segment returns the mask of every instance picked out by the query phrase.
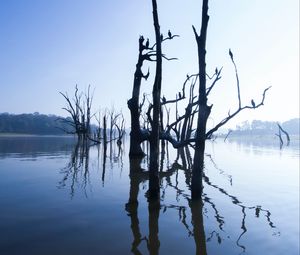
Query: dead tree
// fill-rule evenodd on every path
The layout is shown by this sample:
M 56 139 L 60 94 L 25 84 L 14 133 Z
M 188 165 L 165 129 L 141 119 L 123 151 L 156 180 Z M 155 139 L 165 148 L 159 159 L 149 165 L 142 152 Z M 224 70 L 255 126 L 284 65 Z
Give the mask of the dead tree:
M 85 133 L 87 137 L 89 136 L 91 132 L 90 128 L 91 114 L 91 110 L 93 98 L 93 95 L 94 93 L 91 94 L 90 89 L 90 84 L 88 87 L 87 93 L 85 94 L 86 110 L 86 118 L 85 129 Z
M 118 133 L 117 144 L 120 145 L 122 144 L 122 140 L 125 134 L 125 120 L 123 114 L 121 114 L 120 117 L 120 119 L 118 123 L 116 121 L 115 126 L 117 129 Z
M 114 127 L 115 127 L 118 120 L 121 116 L 121 113 L 116 113 L 114 108 L 113 106 L 109 112 L 110 120 L 110 130 L 109 134 L 110 134 L 109 136 L 111 141 L 114 140 L 115 136 L 114 138 L 114 130 L 115 132 Z
M 206 135 L 206 126 L 207 120 L 210 114 L 211 106 L 207 106 L 206 81 L 206 41 L 208 22 L 209 18 L 208 13 L 208 0 L 203 0 L 202 5 L 202 20 L 200 36 L 193 25 L 193 29 L 195 36 L 198 48 L 198 56 L 199 78 L 199 86 L 198 105 L 199 107 L 197 124 L 195 146 L 194 162 L 193 166 L 192 191 L 192 197 L 201 197 L 202 191 L 202 176 L 204 156 L 205 145 Z
M 147 74 L 143 74 L 142 68 L 145 61 L 156 62 L 156 78 L 153 86 L 152 97 L 155 97 L 151 104 L 155 105 L 155 116 L 157 115 L 160 109 L 159 105 L 162 73 L 161 69 L 162 63 L 162 58 L 169 60 L 173 60 L 177 58 L 168 58 L 162 53 L 161 46 L 162 42 L 178 37 L 178 35 L 168 33 L 168 37 L 164 38 L 163 37 L 160 32 L 157 10 L 157 2 L 152 0 L 153 12 L 153 18 L 156 42 L 151 47 L 148 38 L 145 43 L 145 38 L 140 35 L 139 42 L 139 53 L 134 76 L 134 80 L 132 93 L 132 97 L 127 102 L 131 115 L 130 149 L 129 154 L 130 158 L 144 157 L 145 155 L 141 147 L 141 143 L 147 140 L 150 141 L 150 129 L 146 125 L 151 124 L 152 118 L 144 119 L 144 124 L 141 128 L 140 119 L 142 108 L 145 102 L 145 93 L 141 104 L 140 101 L 140 94 L 141 84 L 143 79 L 147 80 L 150 74 L 149 68 Z M 156 124 L 156 117 L 154 117 L 154 126 L 159 124 Z M 159 123 L 159 116 L 157 122 Z
M 207 131 L 206 126 L 207 120 L 211 112 L 212 106 L 207 104 L 207 97 L 219 79 L 215 79 L 211 86 L 207 88 L 206 79 L 207 74 L 206 67 L 206 42 L 208 23 L 209 19 L 208 12 L 208 0 L 202 0 L 202 20 L 200 34 L 199 36 L 194 26 L 193 29 L 198 49 L 199 84 L 198 105 L 199 109 L 198 114 L 197 126 L 195 140 L 195 149 L 193 169 L 192 194 L 193 199 L 201 197 L 202 191 L 203 160 L 205 145 L 205 140 L 211 138 L 213 133 L 243 110 L 248 109 L 256 109 L 264 104 L 265 95 L 270 86 L 264 90 L 262 99 L 259 104 L 256 104 L 252 98 L 251 105 L 242 106 L 241 96 L 237 68 L 233 57 L 233 53 L 229 49 L 229 54 L 232 62 L 235 68 L 236 79 L 238 100 L 238 108 L 231 115 L 230 111 L 227 116 L 211 129 Z M 216 74 L 218 73 L 218 69 L 216 69 Z
M 152 0 L 153 15 L 153 19 L 155 34 L 155 44 L 151 47 L 148 39 L 144 45 L 144 37 L 140 35 L 139 42 L 139 55 L 134 76 L 134 81 L 132 97 L 128 102 L 128 106 L 130 110 L 131 114 L 130 150 L 129 155 L 131 158 L 138 157 L 143 157 L 144 153 L 141 148 L 141 143 L 147 139 L 150 143 L 150 175 L 151 175 L 149 187 L 149 194 L 158 194 L 157 191 L 159 191 L 158 184 L 158 169 L 159 165 L 158 161 L 159 153 L 159 142 L 161 122 L 160 120 L 161 114 L 161 106 L 160 102 L 162 73 L 162 58 L 169 59 L 162 54 L 161 46 L 163 41 L 171 39 L 179 35 L 173 35 L 169 33 L 167 38 L 163 39 L 163 36 L 161 35 L 157 9 L 157 5 L 156 0 Z M 143 105 L 139 101 L 142 78 L 147 79 L 149 76 L 149 70 L 145 76 L 142 71 L 142 67 L 145 60 L 150 61 L 154 61 L 156 64 L 155 76 L 152 93 L 152 101 L 151 105 L 152 115 L 148 119 L 151 128 L 146 130 L 142 129 L 140 125 L 140 119 L 141 109 Z
M 61 108 L 66 111 L 70 114 L 72 120 L 66 119 L 65 122 L 74 128 L 74 134 L 76 134 L 79 140 L 86 140 L 90 134 L 90 121 L 92 117 L 91 115 L 91 111 L 93 96 L 90 92 L 90 86 L 88 87 L 88 91 L 84 94 L 83 92 L 79 93 L 77 85 L 75 87 L 74 97 L 71 99 L 67 93 L 58 92 L 63 96 L 67 103 L 66 107 Z
M 107 116 L 106 111 L 103 116 L 103 130 L 102 128 L 103 136 L 102 134 L 103 138 L 104 146 L 108 146 L 106 145 L 107 143 Z
M 282 147 L 283 143 L 283 139 L 282 141 L 281 131 L 282 132 L 285 134 L 287 141 L 287 145 L 289 145 L 290 141 L 290 137 L 287 131 L 283 129 L 281 125 L 278 123 L 277 123 L 279 131 L 278 135 L 277 133 L 276 135 L 279 137 L 280 141 Z
M 94 135 L 94 139 L 100 142 L 102 138 L 101 131 L 101 112 L 99 109 L 98 116 L 96 114 L 95 117 L 97 123 L 97 127 L 96 132 Z
M 169 142 L 177 149 L 189 145 L 191 145 L 195 150 L 193 166 L 192 194 L 192 198 L 201 198 L 202 189 L 203 165 L 205 146 L 205 141 L 212 138 L 212 134 L 242 111 L 246 109 L 256 109 L 264 104 L 266 93 L 270 87 L 266 88 L 263 93 L 261 101 L 256 104 L 252 98 L 250 104 L 243 105 L 242 103 L 238 72 L 234 59 L 232 51 L 228 51 L 235 71 L 238 100 L 238 105 L 237 109 L 230 113 L 212 128 L 207 130 L 206 124 L 211 112 L 213 105 L 208 105 L 208 97 L 215 86 L 221 78 L 222 68 L 216 68 L 213 75 L 209 76 L 206 69 L 206 42 L 208 23 L 209 19 L 208 12 L 208 0 L 202 0 L 202 21 L 199 35 L 194 26 L 193 29 L 197 44 L 198 66 L 198 73 L 192 75 L 188 75 L 181 91 L 176 95 L 175 99 L 167 100 L 164 95 L 161 99 L 162 59 L 173 60 L 166 57 L 162 52 L 162 42 L 169 39 L 173 39 L 174 35 L 168 33 L 169 37 L 164 38 L 160 31 L 156 0 L 152 0 L 154 31 L 155 29 L 155 44 L 150 48 L 148 39 L 145 44 L 144 36 L 139 37 L 139 55 L 135 73 L 132 97 L 127 103 L 131 113 L 130 157 L 143 156 L 144 154 L 141 148 L 141 143 L 147 139 L 150 144 L 150 167 L 149 194 L 157 197 L 159 193 L 158 179 L 159 181 L 158 172 L 159 164 L 158 160 L 159 152 L 159 139 Z M 140 125 L 140 117 L 145 100 L 145 95 L 141 104 L 139 101 L 141 84 L 143 78 L 147 79 L 149 75 L 149 69 L 146 75 L 143 74 L 142 67 L 145 60 L 155 62 L 156 66 L 155 76 L 152 93 L 152 100 L 149 104 L 146 114 L 144 129 Z M 187 82 L 191 82 L 190 91 L 184 114 L 179 115 L 178 110 L 178 104 L 187 98 L 185 94 L 185 86 Z M 169 117 L 171 113 L 167 112 L 167 125 L 164 126 L 164 117 L 169 105 L 174 103 L 176 107 L 175 121 L 170 121 Z M 197 82 L 199 85 L 198 90 L 198 94 L 194 96 L 194 89 Z M 196 121 L 196 130 L 192 129 Z M 150 126 L 146 129 L 146 122 Z
M 159 178 L 158 174 L 159 164 L 158 160 L 159 160 L 159 128 L 160 121 L 159 123 L 160 109 L 161 88 L 162 76 L 162 41 L 161 37 L 159 21 L 158 17 L 157 4 L 156 0 L 152 0 L 153 16 L 154 28 L 155 32 L 156 44 L 156 67 L 155 78 L 153 86 L 152 94 L 153 106 L 153 115 L 151 123 L 150 148 L 149 184 L 149 195 L 152 197 L 159 198 Z
M 283 145 L 283 141 L 281 133 L 281 130 L 282 129 L 278 128 L 278 134 L 274 134 L 277 136 L 278 136 L 280 143 L 280 149 L 281 149 Z
M 140 120 L 141 106 L 139 101 L 140 95 L 140 91 L 141 83 L 143 78 L 147 80 L 149 76 L 149 72 L 145 75 L 143 74 L 142 69 L 143 62 L 146 60 L 151 60 L 151 54 L 143 53 L 144 51 L 150 49 L 144 45 L 144 37 L 140 35 L 139 42 L 139 52 L 138 61 L 136 65 L 136 70 L 134 76 L 134 81 L 132 94 L 132 98 L 128 100 L 127 104 L 131 114 L 131 121 L 130 144 L 130 148 L 129 155 L 131 158 L 138 157 L 143 157 L 144 153 L 142 150 L 140 145 L 145 139 L 144 135 L 140 126 Z

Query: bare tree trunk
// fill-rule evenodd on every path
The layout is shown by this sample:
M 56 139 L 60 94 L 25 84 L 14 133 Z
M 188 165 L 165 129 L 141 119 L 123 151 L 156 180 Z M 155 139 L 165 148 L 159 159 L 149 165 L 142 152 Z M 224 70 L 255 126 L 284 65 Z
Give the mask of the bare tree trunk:
M 279 130 L 283 132 L 286 136 L 287 140 L 287 144 L 291 143 L 290 142 L 290 137 L 287 131 L 284 130 L 279 123 L 277 123 Z
M 140 107 L 139 102 L 141 82 L 143 77 L 145 77 L 142 72 L 142 67 L 144 59 L 142 52 L 144 48 L 143 42 L 145 38 L 141 37 L 140 36 L 139 43 L 139 54 L 138 61 L 136 65 L 136 70 L 134 76 L 134 82 L 133 86 L 132 97 L 128 102 L 128 107 L 130 111 L 131 115 L 131 125 L 130 140 L 130 144 L 129 157 L 132 158 L 140 157 L 144 157 L 145 155 L 141 148 L 142 137 L 140 123 Z
M 106 114 L 104 114 L 103 119 L 103 144 L 106 151 L 107 145 L 107 125 Z
M 161 93 L 162 71 L 162 59 L 161 38 L 159 22 L 157 9 L 157 5 L 156 0 L 152 0 L 153 12 L 153 19 L 155 31 L 156 43 L 156 72 L 155 77 L 152 94 L 153 100 L 153 108 L 152 129 L 150 139 L 150 158 L 149 181 L 149 196 L 153 198 L 159 198 L 159 191 L 160 193 L 159 184 L 159 176 L 158 172 L 159 166 L 159 135 L 160 123 L 159 119 L 160 113 L 160 101 Z
M 202 20 L 200 36 L 199 37 L 194 27 L 193 27 L 197 43 L 198 49 L 199 80 L 199 93 L 198 102 L 199 106 L 195 146 L 194 163 L 192 171 L 193 175 L 192 182 L 192 198 L 200 198 L 202 191 L 202 181 L 203 165 L 205 145 L 206 135 L 206 125 L 208 117 L 210 113 L 210 108 L 207 104 L 206 87 L 206 60 L 205 62 L 206 54 L 206 37 L 209 17 L 208 14 L 208 0 L 203 0 L 202 9 Z
M 279 126 L 278 127 L 278 134 L 275 134 L 278 136 L 280 143 L 280 149 L 282 149 L 283 143 L 282 135 L 281 134 L 281 130 Z

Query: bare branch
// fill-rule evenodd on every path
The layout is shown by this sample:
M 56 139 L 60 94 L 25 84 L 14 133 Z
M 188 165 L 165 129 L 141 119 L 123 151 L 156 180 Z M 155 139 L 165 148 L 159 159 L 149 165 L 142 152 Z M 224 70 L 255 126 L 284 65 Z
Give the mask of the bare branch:
M 178 60 L 178 58 L 168 58 L 163 54 L 162 53 L 162 57 L 167 60 L 170 61 L 174 60 Z
M 246 109 L 255 109 L 263 105 L 264 105 L 264 101 L 265 99 L 266 93 L 271 87 L 271 86 L 267 88 L 266 88 L 263 93 L 262 99 L 260 103 L 256 105 L 248 105 L 241 107 L 240 107 L 233 113 L 232 114 L 228 113 L 228 116 L 221 121 L 213 128 L 206 133 L 206 139 L 210 139 L 213 133 L 217 131 L 218 129 L 224 125 L 230 120 L 234 117 L 240 112 Z
M 213 75 L 216 75 L 216 77 L 213 82 L 211 86 L 208 88 L 207 89 L 206 95 L 207 97 L 215 85 L 217 81 L 221 79 L 221 76 L 220 75 L 223 68 L 223 67 L 219 70 L 218 71 L 218 72 Z
M 240 91 L 239 80 L 237 68 L 234 60 L 233 55 L 230 49 L 229 50 L 229 54 L 230 56 L 235 69 L 236 78 L 237 90 L 238 96 L 239 108 L 241 108 L 241 100 Z

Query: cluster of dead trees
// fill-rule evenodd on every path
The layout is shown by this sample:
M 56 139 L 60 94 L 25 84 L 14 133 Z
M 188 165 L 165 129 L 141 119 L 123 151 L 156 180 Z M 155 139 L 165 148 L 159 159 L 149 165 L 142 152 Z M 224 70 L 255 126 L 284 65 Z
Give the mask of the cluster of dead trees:
M 192 75 L 187 75 L 180 90 L 173 98 L 161 95 L 163 70 L 163 60 L 171 61 L 177 59 L 168 57 L 164 54 L 162 46 L 179 36 L 168 30 L 167 35 L 161 34 L 158 11 L 157 0 L 151 0 L 155 35 L 155 40 L 152 44 L 141 35 L 139 39 L 139 49 L 133 85 L 132 96 L 128 101 L 128 105 L 131 115 L 130 149 L 129 154 L 130 158 L 137 158 L 145 156 L 141 146 L 144 141 L 148 141 L 150 146 L 149 165 L 149 197 L 159 198 L 159 168 L 160 140 L 163 147 L 166 142 L 172 143 L 173 147 L 179 149 L 190 145 L 194 150 L 192 169 L 192 198 L 201 198 L 202 190 L 203 168 L 205 141 L 212 138 L 214 133 L 242 111 L 248 109 L 256 109 L 264 104 L 266 93 L 270 87 L 264 89 L 261 99 L 256 101 L 250 99 L 248 104 L 242 104 L 239 78 L 237 68 L 232 51 L 228 52 L 235 71 L 237 92 L 237 107 L 210 129 L 206 127 L 207 121 L 214 105 L 208 103 L 208 97 L 221 78 L 222 68 L 216 68 L 211 76 L 206 68 L 206 41 L 209 17 L 208 12 L 208 0 L 202 0 L 202 15 L 200 32 L 193 26 L 193 30 L 197 46 L 198 67 L 196 73 Z M 102 142 L 106 143 L 115 140 L 121 143 L 125 128 L 123 114 L 117 114 L 113 111 L 95 117 L 98 124 L 96 132 L 91 133 L 91 118 L 95 116 L 91 111 L 93 97 L 89 87 L 85 94 L 79 93 L 76 85 L 74 96 L 71 100 L 66 92 L 61 94 L 67 102 L 67 106 L 63 109 L 67 111 L 71 117 L 67 122 L 74 128 L 74 132 L 80 140 L 90 140 L 96 143 Z M 143 79 L 147 80 L 150 75 L 149 68 L 147 73 L 142 72 L 143 66 L 150 62 L 155 63 L 155 72 L 151 98 L 146 95 L 141 96 L 141 87 Z M 179 113 L 179 104 L 185 104 L 185 113 Z M 109 122 L 109 137 L 107 132 Z M 171 113 L 171 108 L 176 110 Z M 114 134 L 114 130 L 118 131 Z
M 139 39 L 139 51 L 134 78 L 132 97 L 128 101 L 128 106 L 131 116 L 130 150 L 129 154 L 131 158 L 142 157 L 145 155 L 141 147 L 142 142 L 148 141 L 150 145 L 149 186 L 149 197 L 159 197 L 159 161 L 160 145 L 159 140 L 163 141 L 162 144 L 166 141 L 172 144 L 174 148 L 181 148 L 187 146 L 194 148 L 194 153 L 192 169 L 193 177 L 191 190 L 193 199 L 201 197 L 202 189 L 203 165 L 205 145 L 205 141 L 212 138 L 214 133 L 242 111 L 248 109 L 256 109 L 264 104 L 266 93 L 270 87 L 264 89 L 261 99 L 256 104 L 253 99 L 249 100 L 249 104 L 242 104 L 241 95 L 239 78 L 237 69 L 232 51 L 229 49 L 229 56 L 231 60 L 235 71 L 237 91 L 237 107 L 234 111 L 230 112 L 212 128 L 207 130 L 206 124 L 211 112 L 213 105 L 208 104 L 208 98 L 211 92 L 221 78 L 222 68 L 215 68 L 213 75 L 209 75 L 206 69 L 206 42 L 208 23 L 209 19 L 208 12 L 208 0 L 202 0 L 202 18 L 200 34 L 194 26 L 192 27 L 197 45 L 198 66 L 198 70 L 195 74 L 187 76 L 180 91 L 172 98 L 161 96 L 162 76 L 163 75 L 162 68 L 163 59 L 170 61 L 176 59 L 167 57 L 163 52 L 162 47 L 166 42 L 178 37 L 169 30 L 166 36 L 161 33 L 159 19 L 157 4 L 157 0 L 152 0 L 152 7 L 155 36 L 155 42 L 152 44 L 141 35 Z M 148 62 L 155 62 L 155 74 L 152 92 L 152 98 L 149 98 L 144 94 L 141 100 L 141 87 L 143 79 L 147 80 L 150 74 L 149 69 L 146 75 L 141 68 Z M 185 103 L 185 111 L 182 115 L 178 113 L 178 103 Z M 176 110 L 174 115 L 170 114 L 171 108 Z M 175 115 L 174 120 L 169 117 Z
M 91 93 L 91 89 L 89 85 L 86 93 L 80 92 L 76 84 L 74 95 L 71 99 L 68 94 L 60 92 L 66 101 L 67 105 L 63 108 L 71 117 L 66 119 L 61 119 L 73 128 L 73 131 L 64 131 L 69 134 L 73 134 L 77 135 L 79 141 L 90 141 L 96 144 L 103 142 L 105 144 L 116 140 L 118 145 L 121 145 L 123 138 L 125 134 L 125 120 L 122 113 L 115 112 L 114 106 L 109 110 L 106 109 L 101 112 L 101 109 L 96 113 L 91 114 L 91 110 L 93 99 L 93 93 Z M 97 123 L 97 126 L 92 128 L 91 122 L 93 117 Z
M 101 113 L 100 109 L 97 116 L 96 114 L 95 117 L 97 123 L 97 127 L 95 132 L 94 133 L 92 138 L 90 137 L 89 139 L 99 144 L 102 140 L 104 144 L 109 143 L 113 141 L 117 141 L 117 144 L 120 145 L 122 144 L 122 140 L 125 134 L 125 121 L 124 117 L 122 113 L 117 113 L 113 107 L 109 110 L 106 109 Z
M 67 111 L 71 118 L 62 120 L 72 127 L 74 131 L 72 132 L 65 132 L 71 134 L 76 134 L 79 140 L 85 140 L 90 135 L 91 131 L 90 127 L 91 113 L 91 107 L 93 98 L 90 92 L 90 86 L 89 86 L 86 94 L 78 91 L 78 86 L 76 85 L 74 94 L 74 98 L 70 98 L 67 93 L 59 93 L 63 96 L 67 103 L 66 107 L 63 107 L 64 110 Z

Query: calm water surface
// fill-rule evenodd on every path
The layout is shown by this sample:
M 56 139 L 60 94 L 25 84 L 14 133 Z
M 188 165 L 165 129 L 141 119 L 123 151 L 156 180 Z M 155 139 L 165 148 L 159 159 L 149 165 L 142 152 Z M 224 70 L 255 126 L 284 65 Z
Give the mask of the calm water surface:
M 74 138 L 48 137 L 0 137 L 0 254 L 7 255 L 15 254 L 19 255 L 100 254 L 260 254 L 299 254 L 299 142 L 279 149 L 277 141 L 247 140 L 230 140 L 225 143 L 220 140 L 207 143 L 207 154 L 205 158 L 205 169 L 203 203 L 191 201 L 189 186 L 191 179 L 188 156 L 184 161 L 180 158 L 175 162 L 178 154 L 169 147 L 161 166 L 161 203 L 147 202 L 146 195 L 148 186 L 147 177 L 147 158 L 143 159 L 140 168 L 138 162 L 128 162 L 128 145 L 125 141 L 123 148 L 108 145 L 106 155 L 103 146 L 93 146 L 88 149 L 76 146 Z

